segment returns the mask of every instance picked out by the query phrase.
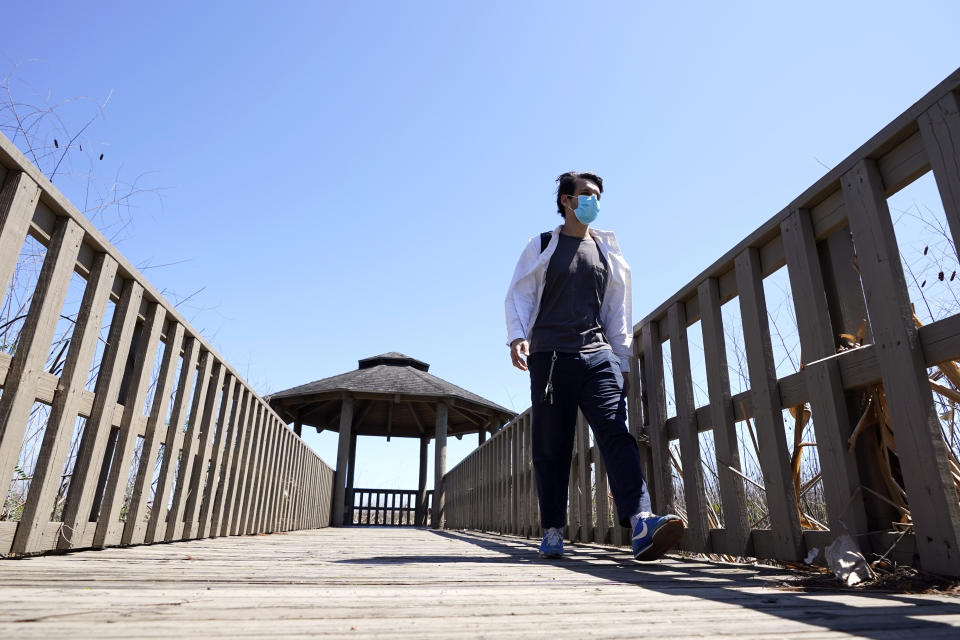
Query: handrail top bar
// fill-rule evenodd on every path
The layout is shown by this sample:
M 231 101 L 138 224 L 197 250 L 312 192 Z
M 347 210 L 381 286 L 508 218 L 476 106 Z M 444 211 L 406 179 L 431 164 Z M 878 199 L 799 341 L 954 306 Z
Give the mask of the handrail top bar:
M 418 493 L 418 489 L 388 489 L 366 488 L 353 488 L 352 491 L 357 492 L 386 493 L 410 493 L 414 494 Z M 433 489 L 427 489 L 428 494 L 433 491 Z
M 918 128 L 916 122 L 918 117 L 946 95 L 960 89 L 960 67 L 945 79 L 823 176 L 790 203 L 698 275 L 654 310 L 634 325 L 633 335 L 639 334 L 643 325 L 661 320 L 672 305 L 696 299 L 698 285 L 709 278 L 719 278 L 732 270 L 735 258 L 744 250 L 751 247 L 760 248 L 779 235 L 779 225 L 796 209 L 811 209 L 839 190 L 841 177 L 863 158 L 875 158 L 883 155 L 914 134 Z M 688 324 L 697 318 L 688 318 Z
M 244 379 L 175 308 L 96 228 L 40 171 L 4 134 L 0 133 L 0 162 L 7 171 L 23 171 L 40 186 L 40 201 L 48 207 L 55 216 L 71 218 L 80 226 L 84 233 L 83 243 L 89 246 L 95 252 L 105 253 L 118 263 L 117 278 L 124 278 L 133 280 L 143 287 L 144 303 L 154 302 L 163 306 L 165 313 L 165 322 L 175 321 L 184 327 L 188 334 L 199 341 L 203 351 L 208 352 L 238 381 L 264 405 L 276 419 L 285 424 L 283 420 Z M 82 259 L 82 253 L 78 265 Z

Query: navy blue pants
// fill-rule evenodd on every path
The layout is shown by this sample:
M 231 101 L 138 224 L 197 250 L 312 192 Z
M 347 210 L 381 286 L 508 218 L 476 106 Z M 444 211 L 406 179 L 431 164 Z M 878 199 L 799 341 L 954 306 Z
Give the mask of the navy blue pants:
M 607 349 L 588 353 L 558 353 L 552 374 L 553 404 L 543 396 L 551 365 L 552 352 L 535 352 L 528 357 L 531 386 L 532 416 L 532 454 L 540 507 L 542 528 L 562 527 L 566 524 L 568 489 L 578 407 L 582 411 L 591 427 L 606 467 L 610 488 L 613 495 L 621 525 L 628 526 L 630 517 L 639 511 L 650 511 L 650 496 L 641 468 L 641 460 L 636 441 L 629 432 L 626 423 L 626 404 L 619 361 L 612 351 Z

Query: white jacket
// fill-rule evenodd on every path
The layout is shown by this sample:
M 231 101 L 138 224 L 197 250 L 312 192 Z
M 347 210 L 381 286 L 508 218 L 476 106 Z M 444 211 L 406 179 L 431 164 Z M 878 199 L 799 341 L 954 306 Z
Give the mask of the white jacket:
M 600 320 L 604 333 L 620 363 L 622 372 L 629 371 L 632 352 L 632 309 L 630 268 L 621 253 L 613 232 L 589 228 L 588 232 L 596 243 L 608 266 L 609 276 L 600 311 Z M 552 232 L 550 242 L 542 252 L 540 234 L 529 240 L 518 261 L 505 300 L 505 307 L 508 345 L 518 338 L 527 339 L 537 318 L 548 265 L 557 246 L 560 229 L 560 225 Z

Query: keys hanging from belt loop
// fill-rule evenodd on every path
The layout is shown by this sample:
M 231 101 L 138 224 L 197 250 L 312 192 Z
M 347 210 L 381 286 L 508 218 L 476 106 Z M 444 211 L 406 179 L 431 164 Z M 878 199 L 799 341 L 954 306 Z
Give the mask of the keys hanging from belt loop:
M 544 401 L 552 405 L 553 403 L 553 390 L 552 377 L 555 363 L 557 359 L 557 354 L 555 350 L 552 354 L 551 364 L 549 370 L 548 379 L 544 391 Z

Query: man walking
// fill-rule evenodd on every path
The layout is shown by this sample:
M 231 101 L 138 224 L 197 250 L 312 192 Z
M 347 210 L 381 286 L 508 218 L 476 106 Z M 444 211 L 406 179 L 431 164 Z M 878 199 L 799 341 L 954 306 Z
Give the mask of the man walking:
M 568 483 L 578 407 L 585 414 L 604 460 L 620 523 L 633 528 L 632 547 L 636 560 L 656 560 L 677 543 L 684 532 L 682 521 L 675 515 L 657 516 L 651 513 L 650 499 L 636 442 L 626 427 L 626 402 L 632 338 L 630 271 L 612 232 L 590 228 L 597 216 L 604 181 L 593 173 L 568 172 L 558 177 L 557 206 L 564 224 L 529 241 L 517 264 L 505 301 L 508 338 L 513 366 L 530 373 L 531 388 L 533 462 L 544 534 L 539 555 L 555 559 L 563 555 L 562 529 L 566 523 Z

